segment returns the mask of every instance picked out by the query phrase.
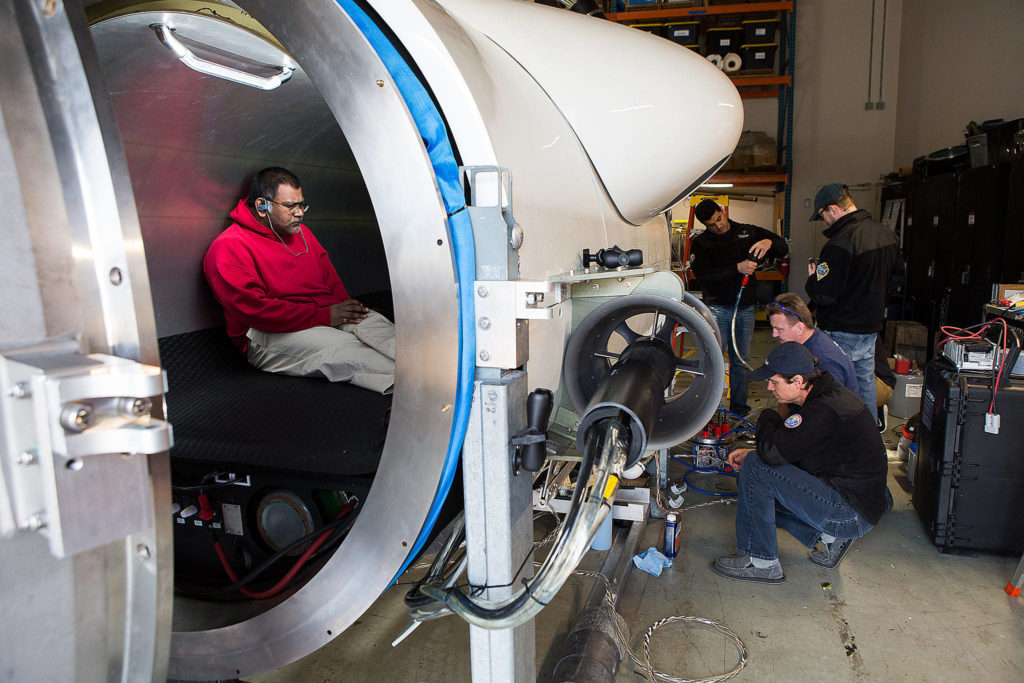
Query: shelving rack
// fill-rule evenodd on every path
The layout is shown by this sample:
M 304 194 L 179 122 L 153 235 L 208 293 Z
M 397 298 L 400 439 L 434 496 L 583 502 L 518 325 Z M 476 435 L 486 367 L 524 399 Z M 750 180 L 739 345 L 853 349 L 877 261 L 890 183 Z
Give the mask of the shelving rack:
M 793 81 L 795 58 L 795 35 L 796 31 L 795 0 L 772 2 L 747 2 L 694 6 L 689 4 L 673 5 L 607 13 L 606 17 L 610 20 L 622 23 L 628 22 L 668 20 L 683 18 L 775 12 L 779 12 L 778 66 L 775 75 L 729 76 L 744 99 L 776 97 L 778 101 L 777 146 L 777 164 L 782 167 L 782 172 L 721 172 L 709 179 L 708 183 L 730 183 L 736 186 L 751 186 L 772 187 L 784 196 L 782 236 L 788 239 L 790 232 L 793 115 Z

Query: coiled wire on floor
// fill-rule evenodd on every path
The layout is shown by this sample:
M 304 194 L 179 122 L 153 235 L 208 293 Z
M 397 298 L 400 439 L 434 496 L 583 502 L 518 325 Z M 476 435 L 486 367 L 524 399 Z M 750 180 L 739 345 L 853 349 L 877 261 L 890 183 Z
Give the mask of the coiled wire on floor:
M 641 673 L 651 682 L 664 681 L 670 683 L 714 683 L 731 679 L 742 671 L 748 660 L 748 653 L 740 637 L 729 628 L 713 620 L 700 617 L 678 615 L 662 618 L 650 626 L 644 633 L 642 640 L 643 660 L 630 647 L 628 638 L 621 632 L 620 621 L 624 621 L 615 609 L 615 599 L 610 580 L 601 573 L 587 570 L 576 570 L 572 573 L 599 579 L 605 584 L 605 596 L 601 606 L 606 609 L 619 645 L 630 657 Z M 664 626 L 677 622 L 685 622 L 707 627 L 723 635 L 736 647 L 738 654 L 738 662 L 732 669 L 725 673 L 702 678 L 683 678 L 655 670 L 650 660 L 650 641 L 653 633 Z

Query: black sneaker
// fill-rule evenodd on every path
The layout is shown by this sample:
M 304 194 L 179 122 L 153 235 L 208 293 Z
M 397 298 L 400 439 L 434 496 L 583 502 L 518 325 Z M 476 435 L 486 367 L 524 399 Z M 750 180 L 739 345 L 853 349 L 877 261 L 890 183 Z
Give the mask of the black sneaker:
M 845 556 L 853 542 L 854 539 L 838 539 L 830 544 L 822 542 L 823 550 L 812 550 L 808 558 L 814 563 L 825 568 L 831 569 L 836 568 Z

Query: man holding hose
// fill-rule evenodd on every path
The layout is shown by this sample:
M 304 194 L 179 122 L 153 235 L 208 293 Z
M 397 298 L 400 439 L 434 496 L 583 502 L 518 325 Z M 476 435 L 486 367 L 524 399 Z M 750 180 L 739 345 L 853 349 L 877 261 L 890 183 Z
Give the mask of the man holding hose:
M 722 339 L 723 351 L 728 350 L 729 361 L 730 411 L 742 417 L 751 411 L 747 403 L 749 370 L 749 351 L 754 325 L 754 306 L 756 302 L 756 276 L 754 272 L 758 264 L 768 258 L 780 258 L 788 254 L 788 246 L 783 238 L 761 227 L 736 222 L 726 217 L 722 207 L 712 200 L 704 198 L 694 209 L 694 215 L 707 229 L 694 239 L 691 246 L 691 267 L 702 289 L 704 302 L 715 316 Z M 733 322 L 735 318 L 735 340 L 733 334 Z

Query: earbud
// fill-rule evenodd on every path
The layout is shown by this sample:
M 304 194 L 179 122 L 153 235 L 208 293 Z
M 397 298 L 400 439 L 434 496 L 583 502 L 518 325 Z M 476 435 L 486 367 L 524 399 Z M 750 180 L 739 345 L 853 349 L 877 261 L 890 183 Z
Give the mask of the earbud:
M 269 212 L 270 208 L 268 201 L 264 200 L 262 203 L 258 202 L 256 204 L 256 209 L 260 211 L 265 211 Z

